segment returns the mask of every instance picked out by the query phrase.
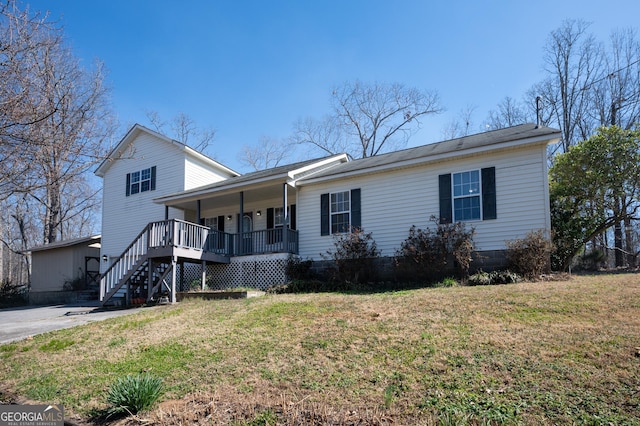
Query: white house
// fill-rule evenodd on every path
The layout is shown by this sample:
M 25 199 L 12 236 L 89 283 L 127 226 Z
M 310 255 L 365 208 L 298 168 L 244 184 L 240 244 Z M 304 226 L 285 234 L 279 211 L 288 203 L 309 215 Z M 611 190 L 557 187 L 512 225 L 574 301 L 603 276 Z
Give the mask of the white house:
M 153 202 L 153 199 L 167 194 L 186 190 L 240 175 L 234 171 L 179 142 L 151 130 L 136 123 L 94 172 L 103 179 L 103 195 L 102 228 L 107 233 L 102 236 L 101 256 L 102 260 L 100 269 L 103 273 L 114 259 L 118 258 L 127 247 L 149 222 L 166 218 L 177 219 L 185 219 L 186 211 L 168 208 L 167 212 L 164 206 Z
M 357 226 L 372 234 L 383 256 L 392 256 L 406 237 L 411 226 L 428 227 L 432 215 L 443 221 L 462 221 L 474 227 L 476 248 L 491 264 L 499 264 L 506 240 L 523 237 L 532 230 L 550 230 L 546 148 L 560 139 L 560 131 L 526 124 L 353 161 L 341 154 L 243 175 L 239 175 L 212 160 L 207 160 L 180 144 L 136 125 L 97 172 L 104 177 L 103 254 L 108 256 L 110 268 L 104 276 L 102 297 L 105 301 L 117 294 L 153 297 L 154 293 L 168 292 L 174 298 L 177 289 L 191 283 L 199 286 L 222 287 L 246 286 L 264 288 L 285 281 L 284 266 L 290 254 L 314 261 L 333 246 L 333 235 Z M 186 156 L 197 157 L 201 180 L 192 179 L 193 166 Z M 127 230 L 118 229 L 125 222 Z

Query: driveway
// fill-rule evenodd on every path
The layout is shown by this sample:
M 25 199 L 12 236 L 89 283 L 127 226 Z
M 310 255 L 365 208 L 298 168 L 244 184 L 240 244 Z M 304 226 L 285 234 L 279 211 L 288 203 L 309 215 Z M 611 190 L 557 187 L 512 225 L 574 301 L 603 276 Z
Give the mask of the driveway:
M 89 323 L 95 321 L 99 321 L 118 316 L 135 314 L 148 308 L 119 309 L 107 310 L 99 308 L 97 303 L 93 304 L 90 302 L 83 305 L 29 306 L 16 308 L 0 309 L 0 344 L 24 339 L 30 336 L 60 329 L 68 328 Z

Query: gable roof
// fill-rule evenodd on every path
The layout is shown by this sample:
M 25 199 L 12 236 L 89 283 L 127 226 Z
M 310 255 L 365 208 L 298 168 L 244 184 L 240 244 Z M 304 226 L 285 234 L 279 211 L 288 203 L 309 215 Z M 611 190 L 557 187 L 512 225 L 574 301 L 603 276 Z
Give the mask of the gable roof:
M 492 150 L 529 144 L 542 144 L 547 145 L 558 141 L 561 135 L 559 130 L 551 128 L 538 126 L 534 124 L 524 124 L 503 129 L 495 130 L 444 141 L 351 161 L 323 171 L 300 181 L 299 185 L 320 181 L 367 173 L 404 167 L 447 159 Z
M 257 171 L 234 177 L 208 185 L 195 188 L 156 198 L 154 202 L 159 203 L 163 203 L 179 199 L 184 201 L 191 198 L 195 199 L 204 194 L 208 194 L 216 192 L 237 191 L 250 187 L 255 187 L 261 184 L 272 184 L 276 182 L 288 182 L 294 184 L 298 180 L 303 178 L 333 167 L 339 164 L 349 161 L 346 153 L 298 162 L 265 170 Z
M 197 159 L 212 167 L 222 171 L 233 176 L 239 176 L 239 173 L 229 168 L 205 155 L 197 151 L 183 143 L 172 139 L 168 137 L 139 124 L 135 124 L 127 133 L 95 170 L 95 174 L 100 177 L 103 177 L 114 161 L 122 157 L 133 141 L 143 133 L 146 133 L 154 137 L 174 146 L 189 156 Z

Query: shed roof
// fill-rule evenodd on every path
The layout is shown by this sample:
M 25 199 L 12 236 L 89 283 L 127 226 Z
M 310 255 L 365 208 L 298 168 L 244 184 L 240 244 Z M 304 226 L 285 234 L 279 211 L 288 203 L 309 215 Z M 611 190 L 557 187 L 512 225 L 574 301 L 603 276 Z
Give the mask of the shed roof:
M 78 246 L 82 245 L 85 246 L 96 244 L 101 242 L 101 235 L 93 235 L 93 236 L 71 239 L 34 247 L 28 250 L 32 252 L 36 252 L 55 249 L 67 247 Z

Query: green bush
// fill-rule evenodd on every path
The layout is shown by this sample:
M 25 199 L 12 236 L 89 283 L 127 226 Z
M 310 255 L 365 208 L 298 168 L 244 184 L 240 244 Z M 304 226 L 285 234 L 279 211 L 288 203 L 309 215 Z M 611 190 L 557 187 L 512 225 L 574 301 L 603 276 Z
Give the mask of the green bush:
M 553 244 L 542 230 L 536 230 L 528 233 L 525 238 L 508 241 L 506 242 L 507 252 L 506 254 L 510 269 L 512 269 L 523 276 L 528 279 L 534 279 L 546 272 L 550 271 L 550 256 L 554 248 Z
M 113 406 L 108 411 L 110 415 L 118 415 L 133 414 L 150 409 L 161 395 L 162 389 L 162 379 L 146 374 L 129 375 L 119 379 L 112 385 L 108 392 L 107 401 Z
M 413 226 L 409 229 L 409 236 L 401 243 L 401 247 L 396 253 L 396 266 L 401 279 L 436 282 L 444 278 L 447 271 L 456 270 L 461 280 L 466 280 L 473 253 L 473 241 L 474 229 L 467 230 L 464 224 L 460 222 L 453 224 L 440 224 L 436 222 L 437 226 L 435 230 L 427 229 L 423 230 Z

